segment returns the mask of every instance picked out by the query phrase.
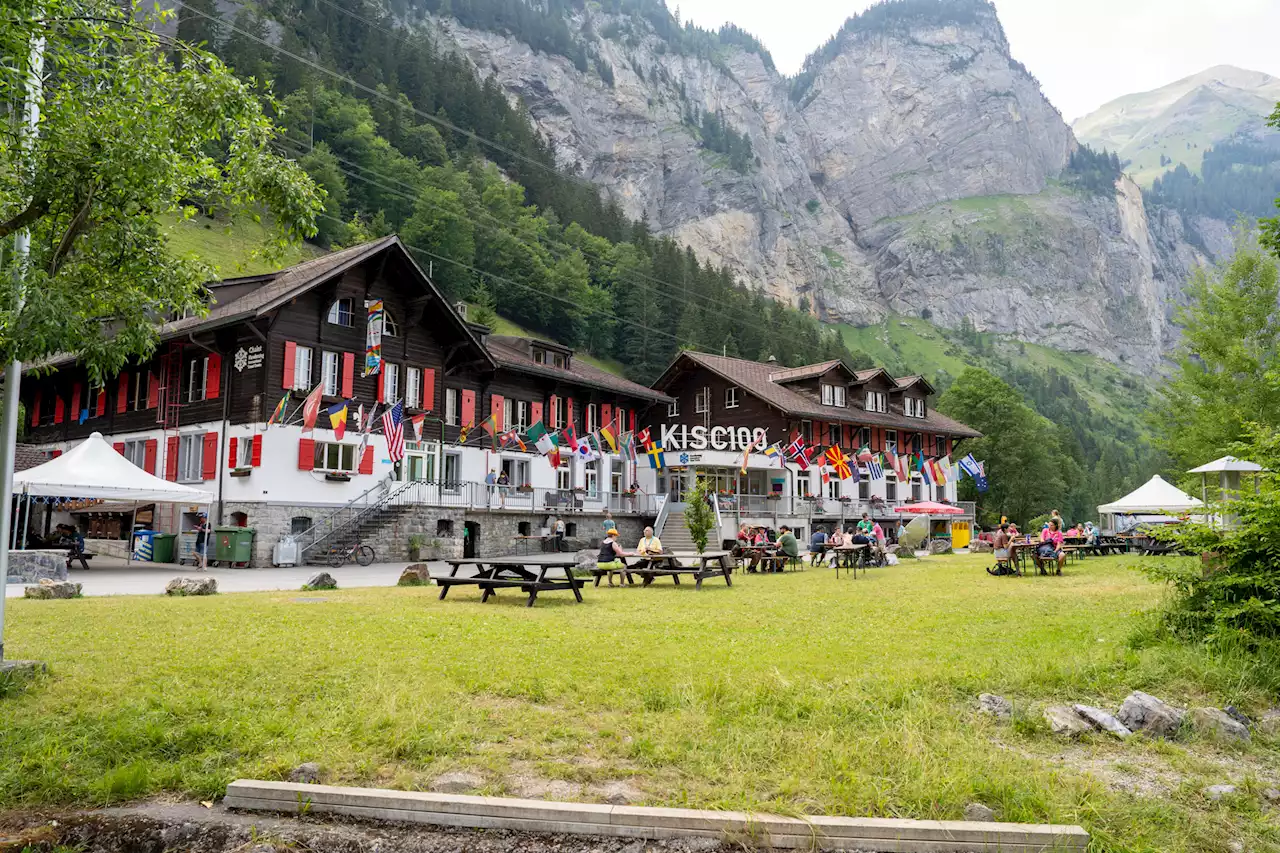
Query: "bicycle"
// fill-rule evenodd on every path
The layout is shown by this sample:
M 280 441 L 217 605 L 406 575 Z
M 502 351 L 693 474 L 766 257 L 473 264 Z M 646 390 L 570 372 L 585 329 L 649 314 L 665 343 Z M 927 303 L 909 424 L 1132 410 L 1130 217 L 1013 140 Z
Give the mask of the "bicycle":
M 375 552 L 371 546 L 365 545 L 358 541 L 349 547 L 343 548 L 331 548 L 328 554 L 328 563 L 331 568 L 339 568 L 353 558 L 361 566 L 368 566 L 374 562 Z

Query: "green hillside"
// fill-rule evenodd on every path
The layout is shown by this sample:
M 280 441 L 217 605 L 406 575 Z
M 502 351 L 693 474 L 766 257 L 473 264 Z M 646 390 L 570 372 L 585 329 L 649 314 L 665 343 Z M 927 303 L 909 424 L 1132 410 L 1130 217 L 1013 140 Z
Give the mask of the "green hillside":
M 321 249 L 307 243 L 287 249 L 279 258 L 266 258 L 263 253 L 266 242 L 271 236 L 271 226 L 259 222 L 243 221 L 230 224 L 203 217 L 197 217 L 188 221 L 180 221 L 175 218 L 168 223 L 169 243 L 174 250 L 185 255 L 194 255 L 214 267 L 220 279 L 263 273 L 289 266 L 326 253 Z

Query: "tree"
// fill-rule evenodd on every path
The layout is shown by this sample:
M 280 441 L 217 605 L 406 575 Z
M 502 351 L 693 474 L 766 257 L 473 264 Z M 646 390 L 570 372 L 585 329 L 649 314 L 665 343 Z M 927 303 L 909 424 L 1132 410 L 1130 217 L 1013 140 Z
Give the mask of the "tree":
M 715 497 L 708 489 L 707 480 L 699 475 L 694 488 L 688 496 L 684 516 L 686 525 L 698 553 L 703 554 L 708 542 L 708 534 L 715 525 L 715 513 L 709 502 Z
M 1067 485 L 1066 475 L 1076 464 L 1063 452 L 1051 424 L 1026 406 L 1016 391 L 1000 379 L 985 370 L 969 367 L 936 403 L 937 410 L 970 425 L 984 434 L 982 438 L 966 441 L 962 448 L 984 462 L 989 491 L 978 495 L 971 480 L 963 480 L 960 489 L 962 499 L 977 499 L 983 522 L 989 524 L 996 522 L 1002 514 L 1022 523 L 1036 514 L 1058 507 L 1062 503 Z
M 1166 451 L 1185 470 L 1224 455 L 1232 443 L 1243 439 L 1245 423 L 1256 422 L 1271 426 L 1280 425 L 1280 383 L 1275 372 L 1280 369 L 1280 311 L 1276 310 L 1280 289 L 1280 277 L 1275 260 L 1242 244 L 1230 262 L 1213 270 L 1197 270 L 1189 283 L 1190 304 L 1176 315 L 1184 334 L 1176 356 L 1178 369 L 1162 390 L 1162 405 L 1154 412 Z
M 23 271 L 9 252 L 0 267 L 0 361 L 37 362 L 56 352 L 79 352 L 94 379 L 116 374 L 130 356 L 148 354 L 155 347 L 157 318 L 205 312 L 204 284 L 212 270 L 169 249 L 161 217 L 191 217 L 198 208 L 212 215 L 271 217 L 279 228 L 270 250 L 312 234 L 324 197 L 299 166 L 277 155 L 272 147 L 277 132 L 264 111 L 264 96 L 208 53 L 158 35 L 154 28 L 170 16 L 147 17 L 139 3 L 131 7 L 106 0 L 10 0 L 0 27 L 0 56 L 26 58 L 32 38 L 46 38 L 44 92 L 39 137 L 30 148 L 24 147 L 9 121 L 0 133 L 0 239 L 29 228 L 33 249 Z M 0 63 L 0 104 L 21 104 L 28 73 L 24 62 Z M 19 308 L 17 281 L 25 286 L 25 303 Z M 179 68 L 168 48 L 183 58 Z

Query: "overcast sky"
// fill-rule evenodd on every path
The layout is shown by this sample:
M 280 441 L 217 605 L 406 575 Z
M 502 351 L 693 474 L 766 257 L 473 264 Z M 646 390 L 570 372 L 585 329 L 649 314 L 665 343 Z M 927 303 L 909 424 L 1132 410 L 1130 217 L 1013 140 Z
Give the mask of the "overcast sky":
M 1280 76 L 1280 53 L 1275 40 L 1280 31 L 1280 0 L 994 0 L 1015 55 L 1036 75 L 1051 100 L 1069 122 L 1121 95 L 1153 89 L 1215 65 L 1227 64 Z M 806 56 L 835 32 L 847 17 L 868 7 L 873 0 L 666 0 L 669 8 L 679 8 L 683 19 L 710 29 L 730 20 L 763 40 L 783 73 L 795 74 Z

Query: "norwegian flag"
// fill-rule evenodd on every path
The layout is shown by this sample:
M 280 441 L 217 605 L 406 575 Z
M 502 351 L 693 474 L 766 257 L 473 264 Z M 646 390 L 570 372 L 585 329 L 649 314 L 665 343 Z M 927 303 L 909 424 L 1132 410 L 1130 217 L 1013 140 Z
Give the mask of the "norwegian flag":
M 393 463 L 400 461 L 405 456 L 405 448 L 402 419 L 403 415 L 403 406 L 401 402 L 397 402 L 382 415 L 383 430 L 387 445 L 389 457 Z
M 796 463 L 802 472 L 808 470 L 809 464 L 809 449 L 806 445 L 802 437 L 797 436 L 785 449 L 784 452 L 787 458 Z

